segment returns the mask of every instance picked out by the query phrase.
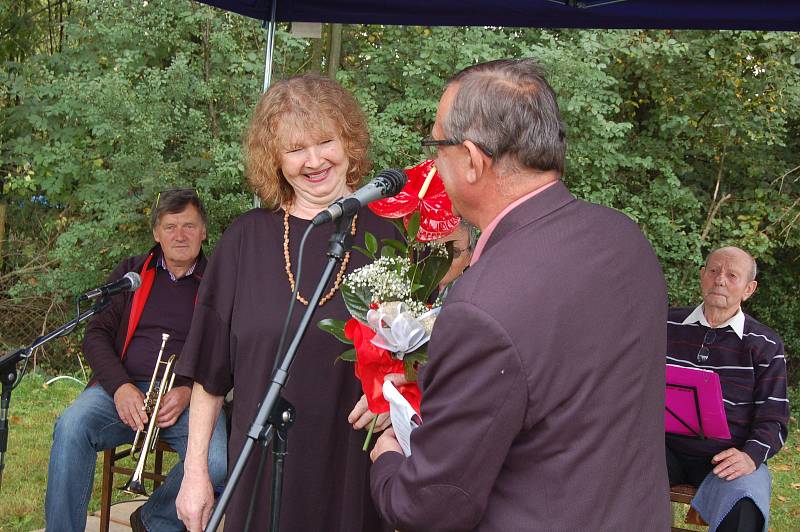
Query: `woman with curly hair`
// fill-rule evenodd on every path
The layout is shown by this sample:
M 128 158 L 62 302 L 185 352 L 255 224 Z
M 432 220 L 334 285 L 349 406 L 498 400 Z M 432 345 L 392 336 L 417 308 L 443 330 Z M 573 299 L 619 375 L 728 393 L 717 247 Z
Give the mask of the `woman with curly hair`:
M 365 117 L 352 95 L 331 79 L 306 75 L 278 81 L 258 101 L 245 141 L 247 180 L 265 206 L 243 214 L 225 231 L 214 252 L 201 286 L 190 333 L 176 371 L 194 379 L 189 441 L 183 482 L 177 503 L 179 515 L 191 532 L 205 527 L 215 500 L 206 470 L 208 442 L 212 424 L 227 392 L 236 387 L 228 458 L 232 467 L 239 455 L 271 377 L 287 307 L 294 287 L 300 239 L 310 220 L 332 202 L 356 189 L 372 166 L 367 157 L 368 135 Z M 296 422 L 289 431 L 280 521 L 282 530 L 364 532 L 383 528 L 369 495 L 369 458 L 361 449 L 363 437 L 346 420 L 362 391 L 350 365 L 333 363 L 343 346 L 329 334 L 311 325 L 299 347 L 283 396 L 297 408 Z M 257 479 L 258 451 L 248 463 L 227 508 L 225 529 L 243 530 L 252 492 L 257 489 L 253 530 L 264 530 L 269 521 L 270 459 Z M 320 228 L 310 233 L 304 252 L 302 277 L 290 325 L 294 331 L 326 264 L 330 230 Z M 366 263 L 367 258 L 355 253 L 346 257 L 324 292 L 313 321 L 325 318 L 347 319 L 349 315 L 338 292 L 343 276 Z M 363 246 L 365 231 L 382 238 L 396 235 L 392 226 L 364 208 L 350 226 L 355 244 Z

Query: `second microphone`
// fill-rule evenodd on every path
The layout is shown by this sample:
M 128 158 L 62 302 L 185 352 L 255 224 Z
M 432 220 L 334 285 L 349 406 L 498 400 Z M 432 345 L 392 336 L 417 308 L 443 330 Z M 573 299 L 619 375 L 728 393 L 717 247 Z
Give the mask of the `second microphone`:
M 408 179 L 405 173 L 398 169 L 387 169 L 382 171 L 371 181 L 351 194 L 337 200 L 326 209 L 315 216 L 312 220 L 312 224 L 316 226 L 335 220 L 343 216 L 354 214 L 364 206 L 374 201 L 385 198 L 394 196 L 402 190 Z

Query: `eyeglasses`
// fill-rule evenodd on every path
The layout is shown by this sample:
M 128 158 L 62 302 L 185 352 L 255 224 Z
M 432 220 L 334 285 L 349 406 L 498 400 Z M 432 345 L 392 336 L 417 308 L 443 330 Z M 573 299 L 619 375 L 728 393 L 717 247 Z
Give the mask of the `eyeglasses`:
M 708 359 L 710 350 L 709 346 L 705 344 L 710 344 L 714 342 L 716 338 L 716 333 L 713 329 L 709 329 L 704 336 L 703 341 L 699 350 L 697 354 L 697 361 L 700 363 L 704 363 Z
M 462 144 L 463 141 L 452 139 L 443 139 L 439 140 L 428 137 L 421 141 L 421 145 L 424 155 L 428 159 L 435 159 L 438 155 L 438 149 L 442 146 L 453 146 Z M 475 141 L 471 141 L 489 157 L 493 157 L 493 151 L 481 144 Z
M 465 254 L 471 254 L 473 251 L 469 245 L 465 247 L 459 247 L 454 245 L 452 248 L 452 259 L 456 259 L 460 257 Z

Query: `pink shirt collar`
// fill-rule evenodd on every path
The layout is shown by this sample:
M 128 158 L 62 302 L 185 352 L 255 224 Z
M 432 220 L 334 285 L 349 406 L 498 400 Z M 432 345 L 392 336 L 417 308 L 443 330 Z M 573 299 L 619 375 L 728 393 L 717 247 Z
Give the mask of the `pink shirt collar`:
M 470 266 L 476 263 L 480 257 L 484 248 L 496 227 L 505 216 L 515 208 L 526 201 L 554 185 L 559 180 L 555 180 L 547 184 L 514 201 L 495 217 L 482 232 L 480 237 L 477 243 L 470 262 Z

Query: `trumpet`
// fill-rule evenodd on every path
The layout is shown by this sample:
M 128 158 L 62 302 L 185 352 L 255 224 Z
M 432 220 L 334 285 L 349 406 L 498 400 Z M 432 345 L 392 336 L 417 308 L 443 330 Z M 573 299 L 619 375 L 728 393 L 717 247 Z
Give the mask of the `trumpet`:
M 143 475 L 148 453 L 154 450 L 158 438 L 159 430 L 156 420 L 161 407 L 161 402 L 165 394 L 171 390 L 175 379 L 174 366 L 177 357 L 174 353 L 166 361 L 162 360 L 163 352 L 170 334 L 162 333 L 162 342 L 157 361 L 145 399 L 143 408 L 149 418 L 145 430 L 137 430 L 130 451 L 130 456 L 137 460 L 137 465 L 129 481 L 119 489 L 127 493 L 148 496 L 143 481 Z M 161 372 L 161 379 L 157 378 Z M 163 371 L 159 371 L 163 365 Z

